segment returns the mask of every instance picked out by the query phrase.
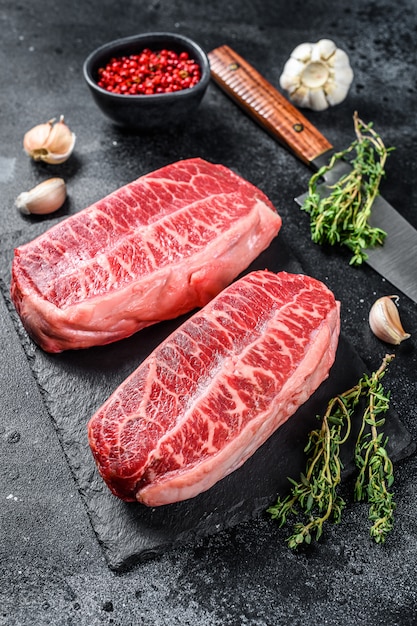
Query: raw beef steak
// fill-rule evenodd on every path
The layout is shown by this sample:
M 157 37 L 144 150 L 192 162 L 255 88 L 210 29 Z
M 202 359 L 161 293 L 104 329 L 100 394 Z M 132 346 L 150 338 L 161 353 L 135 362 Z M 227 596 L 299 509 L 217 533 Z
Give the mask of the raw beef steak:
M 52 352 L 104 344 L 124 338 L 145 327 L 162 320 L 173 318 L 205 304 L 225 287 L 265 249 L 280 230 L 281 219 L 270 201 L 260 190 L 225 167 L 196 158 L 177 162 L 137 179 L 75 215 L 64 220 L 33 241 L 16 249 L 12 269 L 11 297 L 27 331 L 44 350 Z
M 339 305 L 332 293 L 321 282 L 301 274 L 273 273 L 265 270 L 252 272 L 231 285 L 171 334 L 120 386 L 91 419 L 88 426 L 89 442 L 100 473 L 114 494 L 127 501 L 137 500 L 149 506 L 158 506 L 194 497 L 243 464 L 298 407 L 305 402 L 327 376 L 334 360 L 339 334 Z

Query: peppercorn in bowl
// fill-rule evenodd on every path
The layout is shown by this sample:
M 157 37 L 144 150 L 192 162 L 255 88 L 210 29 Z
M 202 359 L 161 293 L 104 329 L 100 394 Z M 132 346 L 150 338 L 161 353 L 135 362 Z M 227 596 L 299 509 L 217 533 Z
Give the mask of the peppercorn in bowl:
M 84 62 L 83 71 L 85 79 L 95 102 L 105 116 L 118 126 L 141 130 L 169 127 L 185 122 L 197 109 L 207 88 L 210 78 L 210 68 L 207 55 L 197 43 L 185 36 L 171 33 L 160 32 L 143 34 L 113 41 L 102 46 L 91 53 Z

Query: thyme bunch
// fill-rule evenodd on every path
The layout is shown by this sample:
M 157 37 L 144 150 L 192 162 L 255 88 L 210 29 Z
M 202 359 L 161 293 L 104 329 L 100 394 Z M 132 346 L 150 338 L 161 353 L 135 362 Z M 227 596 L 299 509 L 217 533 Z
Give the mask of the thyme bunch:
M 339 523 L 346 503 L 338 492 L 343 467 L 340 457 L 341 448 L 351 435 L 352 416 L 360 401 L 365 401 L 360 430 L 355 445 L 355 462 L 359 470 L 354 489 L 355 499 L 359 501 L 367 499 L 370 504 L 369 517 L 373 524 L 369 532 L 375 541 L 384 542 L 387 535 L 392 528 L 395 505 L 392 494 L 389 490 L 394 480 L 392 463 L 385 448 L 387 440 L 377 429 L 385 423 L 382 415 L 389 407 L 389 393 L 385 393 L 381 381 L 387 366 L 395 355 L 386 355 L 379 369 L 370 376 L 365 374 L 355 386 L 330 400 L 323 417 L 321 427 L 310 432 L 305 450 L 308 457 L 305 474 L 301 474 L 298 482 L 290 478 L 291 488 L 290 492 L 284 499 L 278 498 L 277 503 L 266 510 L 281 528 L 291 516 L 303 516 L 303 521 L 296 522 L 293 527 L 293 531 L 287 542 L 290 548 L 296 548 L 303 543 L 310 544 L 313 539 L 319 539 L 323 531 L 323 526 L 326 521 Z
M 386 237 L 386 232 L 370 225 L 369 221 L 374 201 L 378 194 L 381 181 L 385 174 L 386 159 L 393 148 L 386 148 L 381 138 L 373 128 L 372 123 L 366 124 L 355 113 L 353 118 L 356 138 L 347 149 L 334 153 L 329 163 L 318 170 L 309 181 L 308 194 L 301 209 L 310 214 L 311 239 L 316 243 L 334 245 L 338 244 L 347 246 L 353 254 L 350 260 L 350 265 L 360 265 L 367 257 L 365 249 L 383 244 Z M 353 168 L 334 184 L 326 186 L 330 193 L 320 194 L 319 182 L 326 173 L 334 168 L 335 164 L 341 159 L 349 161 Z

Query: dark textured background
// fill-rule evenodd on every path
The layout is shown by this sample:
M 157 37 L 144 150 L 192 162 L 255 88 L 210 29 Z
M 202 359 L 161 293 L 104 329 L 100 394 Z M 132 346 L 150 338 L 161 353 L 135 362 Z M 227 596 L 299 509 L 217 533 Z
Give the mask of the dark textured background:
M 329 37 L 348 52 L 356 76 L 346 102 L 323 113 L 306 113 L 333 143 L 342 147 L 351 142 L 353 110 L 375 125 L 387 144 L 397 148 L 389 159 L 383 195 L 417 228 L 415 181 L 416 79 L 415 53 L 416 11 L 415 0 L 336 3 L 266 0 L 261 6 L 249 1 L 212 2 L 156 0 L 152 2 L 62 1 L 27 2 L 1 0 L 0 87 L 0 120 L 1 262 L 6 269 L 10 259 L 4 241 L 29 239 L 66 214 L 73 213 L 143 173 L 182 157 L 198 156 L 230 166 L 267 192 L 284 219 L 284 233 L 306 271 L 328 283 L 342 303 L 342 328 L 369 368 L 377 367 L 387 348 L 368 331 L 367 314 L 376 297 L 391 293 L 393 288 L 366 266 L 357 271 L 347 267 L 348 256 L 341 252 L 326 254 L 310 242 L 307 220 L 291 200 L 305 188 L 311 173 L 240 112 L 214 85 L 210 86 L 198 115 L 187 128 L 143 136 L 115 130 L 97 111 L 82 80 L 82 61 L 93 48 L 114 38 L 152 30 L 170 30 L 194 37 L 207 51 L 226 42 L 244 56 L 276 86 L 289 52 L 299 43 Z M 47 410 L 48 397 L 33 377 L 33 364 L 22 348 L 4 301 L 0 299 L 1 386 L 0 405 L 0 624 L 71 624 L 216 625 L 328 624 L 407 625 L 416 623 L 415 563 L 417 554 L 416 489 L 417 464 L 415 455 L 396 465 L 396 526 L 385 546 L 372 545 L 367 535 L 367 507 L 349 503 L 342 524 L 329 528 L 320 544 L 294 555 L 285 547 L 286 532 L 262 517 L 141 565 L 122 575 L 108 570 Z M 413 436 L 417 440 L 415 335 L 417 331 L 417 306 L 404 297 L 399 301 L 403 323 L 413 338 L 401 346 L 385 380 L 392 393 L 392 404 Z M 21 149 L 22 136 L 31 126 L 63 113 L 77 136 L 76 151 L 69 161 L 58 168 L 32 163 Z M 51 175 L 62 175 L 68 183 L 69 200 L 60 212 L 46 219 L 24 218 L 13 206 L 15 196 Z

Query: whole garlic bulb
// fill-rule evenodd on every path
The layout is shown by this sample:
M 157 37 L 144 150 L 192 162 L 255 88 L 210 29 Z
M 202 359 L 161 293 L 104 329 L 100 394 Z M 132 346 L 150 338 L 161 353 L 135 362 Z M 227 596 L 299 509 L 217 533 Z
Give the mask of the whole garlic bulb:
M 322 39 L 316 43 L 302 43 L 295 48 L 285 65 L 280 78 L 280 86 L 287 91 L 291 100 L 298 106 L 320 111 L 340 103 L 346 98 L 353 79 L 353 74 L 348 55 L 342 50 L 338 48 L 334 42 L 328 39 Z
M 23 146 L 26 153 L 36 161 L 40 160 L 50 164 L 60 164 L 67 160 L 72 153 L 75 143 L 76 136 L 68 127 L 64 121 L 64 116 L 61 116 L 57 123 L 54 118 L 45 123 L 39 124 L 28 131 L 24 134 Z

